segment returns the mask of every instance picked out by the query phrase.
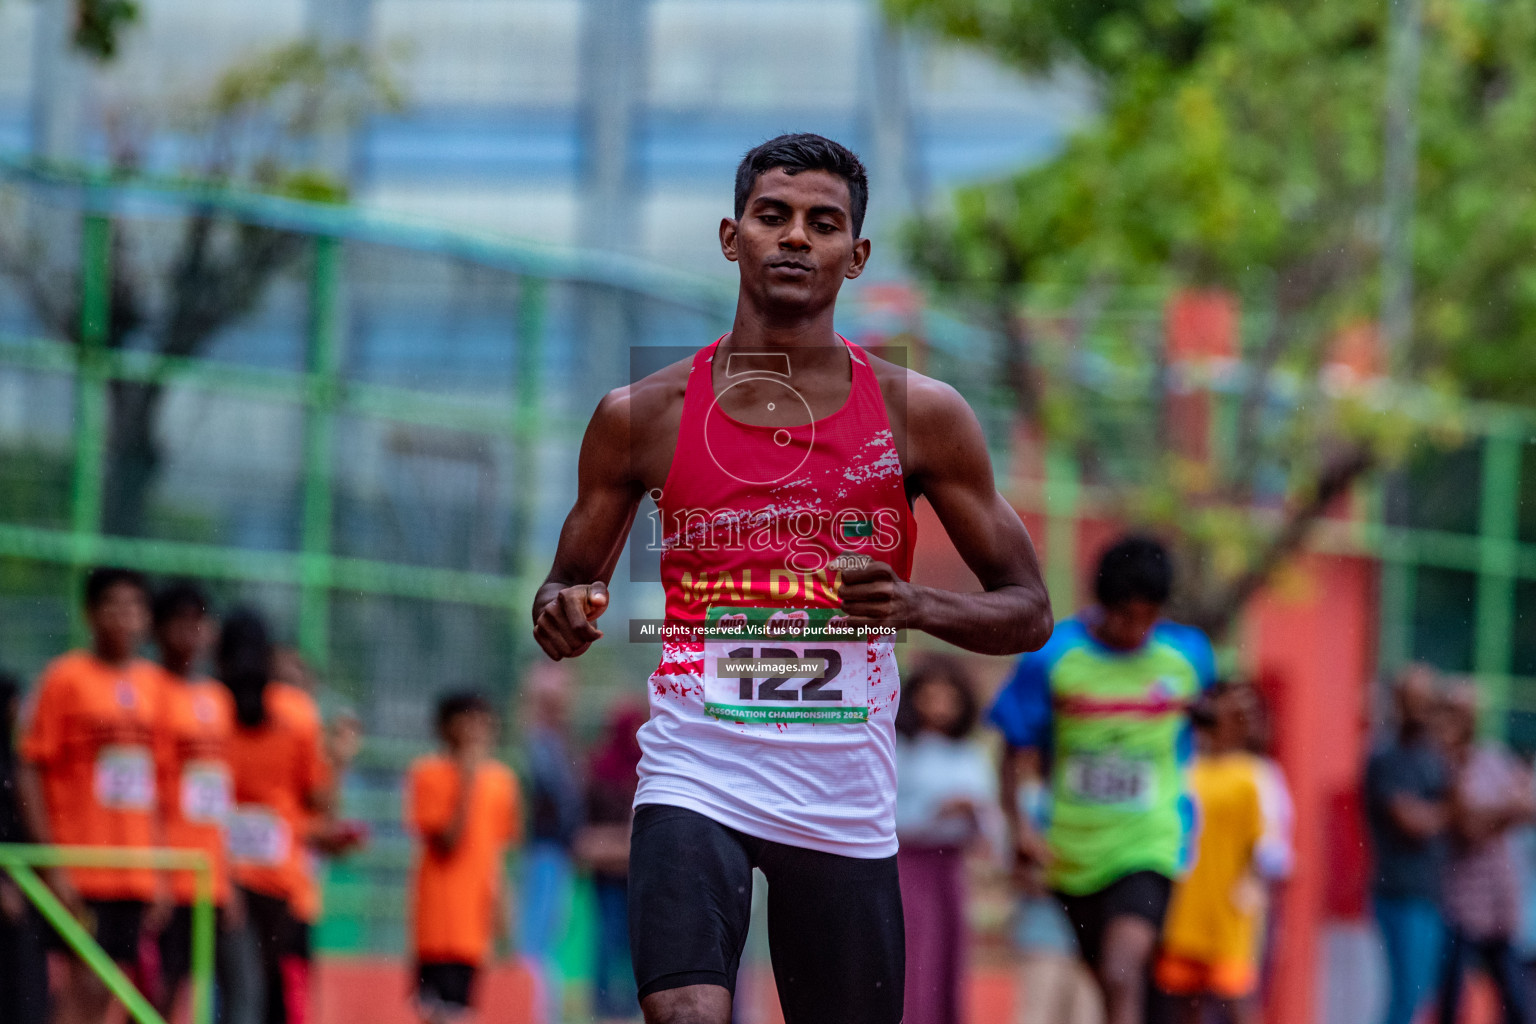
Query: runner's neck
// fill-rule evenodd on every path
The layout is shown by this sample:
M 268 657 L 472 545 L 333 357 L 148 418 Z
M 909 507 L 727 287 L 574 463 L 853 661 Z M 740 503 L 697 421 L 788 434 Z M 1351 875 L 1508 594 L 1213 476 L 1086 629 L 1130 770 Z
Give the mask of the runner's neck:
M 839 344 L 840 340 L 835 330 L 832 306 L 809 316 L 799 314 L 782 319 L 739 303 L 731 331 L 722 346 L 730 345 L 749 350 L 803 348 L 807 349 L 828 348 Z

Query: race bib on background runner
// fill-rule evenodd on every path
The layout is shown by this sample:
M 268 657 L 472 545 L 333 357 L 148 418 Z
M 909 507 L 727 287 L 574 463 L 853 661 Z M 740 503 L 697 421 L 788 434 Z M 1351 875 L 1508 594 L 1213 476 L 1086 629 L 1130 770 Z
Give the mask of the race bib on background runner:
M 260 866 L 279 866 L 287 862 L 291 848 L 291 834 L 288 824 L 277 814 L 266 807 L 247 805 L 235 808 L 230 814 L 227 823 L 227 843 L 231 858 L 236 862 Z
M 104 746 L 97 755 L 94 772 L 94 793 L 101 806 L 112 810 L 135 811 L 152 811 L 155 801 L 154 768 L 151 753 L 147 747 L 134 745 Z
M 204 824 L 222 824 L 228 818 L 232 804 L 230 775 L 227 766 L 218 761 L 195 761 L 187 764 L 181 778 L 180 796 L 182 816 L 189 822 Z
M 1151 805 L 1155 789 L 1155 766 L 1151 761 L 1132 758 L 1115 753 L 1081 753 L 1066 757 L 1063 769 L 1064 782 L 1068 796 L 1078 803 L 1135 808 L 1145 808 Z
M 869 720 L 869 643 L 846 625 L 846 618 L 829 609 L 792 609 L 714 606 L 708 612 L 704 645 L 704 711 L 720 720 L 756 724 L 819 723 L 861 723 Z

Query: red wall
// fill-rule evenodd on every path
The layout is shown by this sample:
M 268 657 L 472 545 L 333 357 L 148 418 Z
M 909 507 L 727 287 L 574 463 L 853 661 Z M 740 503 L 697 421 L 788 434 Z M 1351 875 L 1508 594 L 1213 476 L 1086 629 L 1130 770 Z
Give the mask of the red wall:
M 1243 660 L 1270 698 L 1274 721 L 1276 752 L 1291 786 L 1297 809 L 1296 870 L 1283 899 L 1275 985 L 1268 1016 L 1270 1021 L 1303 1024 L 1314 1021 L 1320 973 L 1319 938 L 1328 917 L 1359 915 L 1364 910 L 1365 852 L 1357 795 L 1367 736 L 1369 683 L 1374 669 L 1377 614 L 1374 564 L 1359 558 L 1307 556 L 1282 585 L 1261 596 L 1250 609 L 1242 650 Z

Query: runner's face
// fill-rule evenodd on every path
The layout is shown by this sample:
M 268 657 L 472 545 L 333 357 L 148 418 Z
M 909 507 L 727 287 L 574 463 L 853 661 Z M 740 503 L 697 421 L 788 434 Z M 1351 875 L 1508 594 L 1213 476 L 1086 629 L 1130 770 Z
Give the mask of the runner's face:
M 1161 604 L 1141 599 L 1132 599 L 1121 604 L 1104 608 L 1103 617 L 1096 631 L 1100 639 L 1110 647 L 1121 650 L 1133 650 L 1143 645 L 1161 613 Z
M 156 629 L 156 641 L 168 661 L 183 664 L 194 662 L 206 648 L 212 637 L 212 625 L 204 614 L 190 609 L 176 615 Z
M 779 167 L 760 174 L 750 193 L 741 220 L 723 220 L 720 239 L 725 256 L 739 264 L 743 288 L 768 309 L 818 311 L 831 306 L 843 281 L 861 275 L 869 250 L 869 241 L 855 238 L 852 224 L 850 191 L 846 180 L 828 171 L 814 170 L 791 174 Z
M 130 656 L 137 649 L 149 626 L 150 616 L 146 596 L 140 588 L 130 583 L 118 583 L 108 588 L 94 607 L 87 611 L 89 624 L 98 652 L 109 659 L 118 659 Z

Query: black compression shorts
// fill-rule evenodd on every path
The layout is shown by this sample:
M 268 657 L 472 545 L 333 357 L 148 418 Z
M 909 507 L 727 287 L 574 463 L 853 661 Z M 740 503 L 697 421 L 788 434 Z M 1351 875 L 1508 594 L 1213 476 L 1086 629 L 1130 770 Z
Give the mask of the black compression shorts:
M 1104 936 L 1111 921 L 1120 917 L 1136 917 L 1147 921 L 1160 934 L 1171 897 L 1173 883 L 1166 875 L 1147 870 L 1132 873 L 1113 882 L 1101 890 L 1085 895 L 1055 894 L 1063 907 L 1077 937 L 1083 958 L 1090 968 L 1097 969 L 1102 959 Z
M 694 811 L 665 805 L 643 805 L 635 813 L 630 857 L 629 914 L 632 957 L 640 997 L 689 985 L 713 983 L 733 991 L 750 920 L 753 867 L 761 868 L 768 882 L 768 926 L 772 965 L 786 1024 L 899 1024 L 903 1014 L 904 932 L 896 858 L 861 859 L 808 850 L 745 835 Z

